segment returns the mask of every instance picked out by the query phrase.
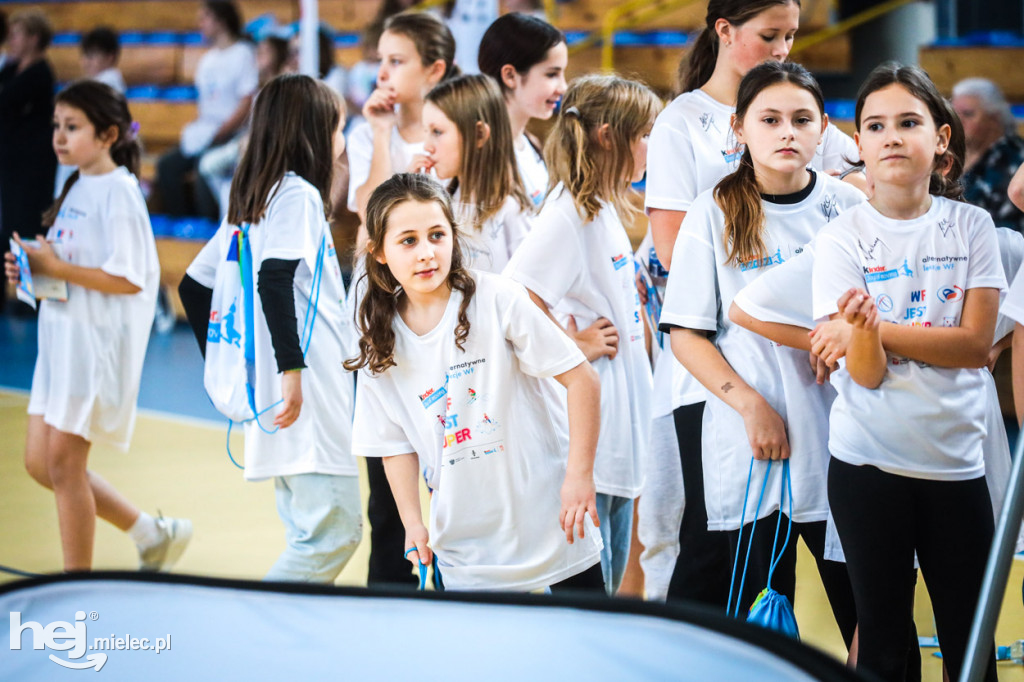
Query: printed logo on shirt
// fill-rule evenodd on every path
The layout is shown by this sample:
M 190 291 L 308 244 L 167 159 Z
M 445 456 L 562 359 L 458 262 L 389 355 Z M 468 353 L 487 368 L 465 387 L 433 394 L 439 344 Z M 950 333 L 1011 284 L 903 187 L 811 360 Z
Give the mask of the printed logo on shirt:
M 728 164 L 732 164 L 739 160 L 742 155 L 743 155 L 744 149 L 743 145 L 739 145 L 727 150 L 721 150 L 724 159 Z
M 786 261 L 781 255 L 781 249 L 779 247 L 774 254 L 761 258 L 756 258 L 740 262 L 740 268 L 741 272 L 745 272 L 751 270 L 770 266 L 776 264 L 781 264 Z
M 955 222 L 948 219 L 943 219 L 939 221 L 938 226 L 941 231 L 944 238 L 948 237 L 950 231 L 956 227 Z
M 941 287 L 937 290 L 936 294 L 939 300 L 943 303 L 961 301 L 965 295 L 963 289 L 955 285 Z
M 926 256 L 922 258 L 922 269 L 926 272 L 930 271 L 953 270 L 959 262 L 965 263 L 969 260 L 967 256 Z
M 903 319 L 906 320 L 915 320 L 913 319 L 924 317 L 927 311 L 927 305 L 922 306 L 913 306 L 907 308 Z
M 485 357 L 455 364 L 449 367 L 448 372 L 448 377 L 453 378 L 460 378 L 467 375 L 473 374 L 475 370 L 475 365 L 487 362 Z
M 868 267 L 863 267 L 866 282 L 868 283 L 884 281 L 894 279 L 903 276 L 914 278 L 914 271 L 909 267 L 909 263 L 906 258 L 901 268 L 888 269 L 884 266 Z
M 333 242 L 332 242 L 327 245 L 327 258 L 336 258 L 336 250 L 335 246 Z
M 533 191 L 530 195 L 531 200 L 535 206 L 539 206 L 542 202 L 544 197 L 540 189 Z
M 618 271 L 627 264 L 628 260 L 625 254 L 619 254 L 619 255 L 611 257 L 612 262 L 615 270 Z
M 59 218 L 70 220 L 78 220 L 87 218 L 87 213 L 79 209 L 72 206 L 62 207 L 58 214 Z
M 894 307 L 893 299 L 887 294 L 881 294 L 876 297 L 876 306 L 879 311 L 883 313 L 888 313 L 892 311 Z
M 957 317 L 955 316 L 944 316 L 943 319 L 943 327 L 958 327 Z
M 664 267 L 657 255 L 655 248 L 652 246 L 649 251 L 648 258 L 648 268 L 652 279 L 663 278 L 661 279 L 667 278 L 668 272 Z
M 838 202 L 834 193 L 827 196 L 820 204 L 821 210 L 827 222 L 830 222 L 831 218 L 837 216 L 837 208 Z
M 447 378 L 445 384 L 438 389 L 431 388 L 422 394 L 418 395 L 424 408 L 428 408 L 447 394 Z
M 880 245 L 887 251 L 891 251 L 887 245 L 879 238 L 875 238 L 870 247 L 864 245 L 864 243 L 858 238 L 857 244 L 864 256 L 865 260 L 873 261 L 875 258 L 876 251 Z

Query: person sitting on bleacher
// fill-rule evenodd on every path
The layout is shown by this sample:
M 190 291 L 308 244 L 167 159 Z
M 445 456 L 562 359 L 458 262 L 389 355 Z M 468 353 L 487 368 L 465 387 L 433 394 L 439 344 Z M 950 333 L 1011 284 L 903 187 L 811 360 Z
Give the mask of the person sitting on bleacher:
M 117 92 L 124 94 L 126 87 L 125 81 L 118 65 L 121 50 L 118 35 L 110 27 L 103 26 L 92 29 L 82 37 L 81 46 L 80 64 L 84 77 L 107 84 Z
M 258 81 L 254 47 L 241 38 L 241 19 L 234 2 L 219 0 L 206 0 L 199 11 L 199 27 L 204 39 L 213 47 L 200 58 L 194 80 L 198 93 L 198 118 L 187 125 L 182 132 L 180 147 L 163 155 L 157 163 L 157 186 L 163 202 L 163 212 L 173 215 L 200 215 L 216 221 L 219 216 L 218 202 L 201 178 L 196 176 L 192 203 L 187 201 L 184 187 L 186 174 L 196 169 L 200 156 L 210 149 L 231 141 L 246 123 Z

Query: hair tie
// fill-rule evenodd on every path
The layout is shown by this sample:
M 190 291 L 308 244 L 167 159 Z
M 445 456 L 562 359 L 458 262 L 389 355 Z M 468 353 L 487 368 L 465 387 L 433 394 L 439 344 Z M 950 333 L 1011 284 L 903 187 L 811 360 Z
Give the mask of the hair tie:
M 140 128 L 140 123 L 133 120 L 129 127 L 129 133 L 128 135 L 129 141 L 135 141 L 138 135 Z
M 571 106 L 562 111 L 564 116 L 568 116 L 573 115 L 582 121 L 582 117 L 580 112 L 576 106 Z

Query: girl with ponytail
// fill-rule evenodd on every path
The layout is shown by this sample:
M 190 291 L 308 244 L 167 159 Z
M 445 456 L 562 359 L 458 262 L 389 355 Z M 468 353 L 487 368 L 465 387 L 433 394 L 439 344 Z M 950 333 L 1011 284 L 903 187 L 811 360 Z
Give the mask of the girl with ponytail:
M 602 562 L 606 590 L 613 595 L 621 582 L 629 552 L 634 504 L 644 477 L 640 465 L 649 446 L 651 376 L 630 243 L 622 223 L 636 212 L 631 203 L 631 185 L 644 177 L 649 133 L 662 102 L 641 83 L 611 76 L 588 76 L 572 82 L 563 99 L 562 112 L 546 140 L 545 157 L 551 178 L 549 193 L 534 225 L 504 272 L 527 287 L 538 306 L 554 310 L 566 323 L 566 330 L 600 374 L 602 424 L 595 467 L 598 509 L 604 543 Z
M 749 537 L 753 519 L 749 505 L 743 518 L 743 500 L 752 456 L 757 460 L 789 459 L 791 452 L 792 510 L 781 508 L 781 467 L 770 468 L 743 593 L 727 595 L 745 611 L 767 582 L 771 561 L 773 535 L 769 529 L 792 520 L 794 534 L 803 537 L 815 558 L 845 642 L 849 647 L 857 623 L 851 592 L 843 564 L 824 561 L 827 502 L 824 485 L 828 459 L 828 410 L 831 400 L 830 387 L 819 385 L 803 351 L 778 346 L 734 324 L 727 316 L 733 297 L 748 283 L 802 252 L 818 231 L 832 219 L 865 200 L 860 190 L 808 167 L 827 125 L 821 91 L 811 75 L 800 65 L 768 61 L 750 70 L 741 82 L 732 129 L 743 150 L 738 169 L 695 200 L 683 224 L 673 253 L 677 265 L 669 275 L 661 321 L 662 331 L 670 332 L 673 355 L 706 389 L 708 397 L 703 419 L 703 470 L 708 479 L 719 483 L 704 492 L 709 530 L 724 533 L 734 557 L 742 536 Z M 795 587 L 795 545 L 789 544 L 774 574 L 773 586 L 792 601 Z M 758 461 L 752 469 L 759 490 L 766 466 Z
M 56 95 L 52 141 L 59 162 L 76 167 L 52 208 L 43 216 L 48 235 L 38 235 L 36 245 L 26 244 L 15 232 L 14 241 L 23 249 L 32 273 L 67 281 L 67 299 L 41 301 L 39 317 L 39 350 L 29 402 L 25 462 L 29 474 L 40 484 L 55 491 L 65 571 L 91 570 L 96 516 L 127 532 L 137 545 L 142 570 L 167 570 L 176 562 L 192 534 L 190 521 L 154 517 L 142 512 L 86 465 L 91 445 L 97 440 L 127 451 L 131 437 L 144 357 L 155 312 L 160 273 L 155 243 L 144 199 L 134 174 L 140 157 L 135 128 L 124 96 L 102 83 L 87 80 L 74 83 Z M 19 270 L 8 253 L 6 271 L 9 281 L 19 281 Z

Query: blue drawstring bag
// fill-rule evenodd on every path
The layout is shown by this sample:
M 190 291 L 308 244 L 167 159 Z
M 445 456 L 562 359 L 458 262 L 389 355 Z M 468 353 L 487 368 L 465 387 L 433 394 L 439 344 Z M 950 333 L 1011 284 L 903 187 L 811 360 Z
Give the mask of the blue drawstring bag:
M 790 476 L 789 461 L 784 459 L 781 485 L 780 512 L 775 531 L 771 556 L 767 585 L 756 597 L 748 612 L 747 621 L 799 640 L 799 632 L 792 606 L 788 598 L 772 589 L 771 583 L 774 572 L 788 545 L 792 528 L 792 493 Z M 727 613 L 735 617 L 739 616 L 739 601 L 744 586 L 754 532 L 756 531 L 757 519 L 772 465 L 769 459 L 754 516 L 754 520 L 748 541 L 748 545 L 739 590 L 736 595 L 735 610 L 732 603 L 733 589 L 740 551 L 742 547 L 742 532 L 754 461 L 752 457 L 741 516 L 740 539 L 734 564 Z M 787 492 L 789 505 L 787 531 L 783 545 L 776 555 L 782 516 L 781 508 L 786 502 Z

